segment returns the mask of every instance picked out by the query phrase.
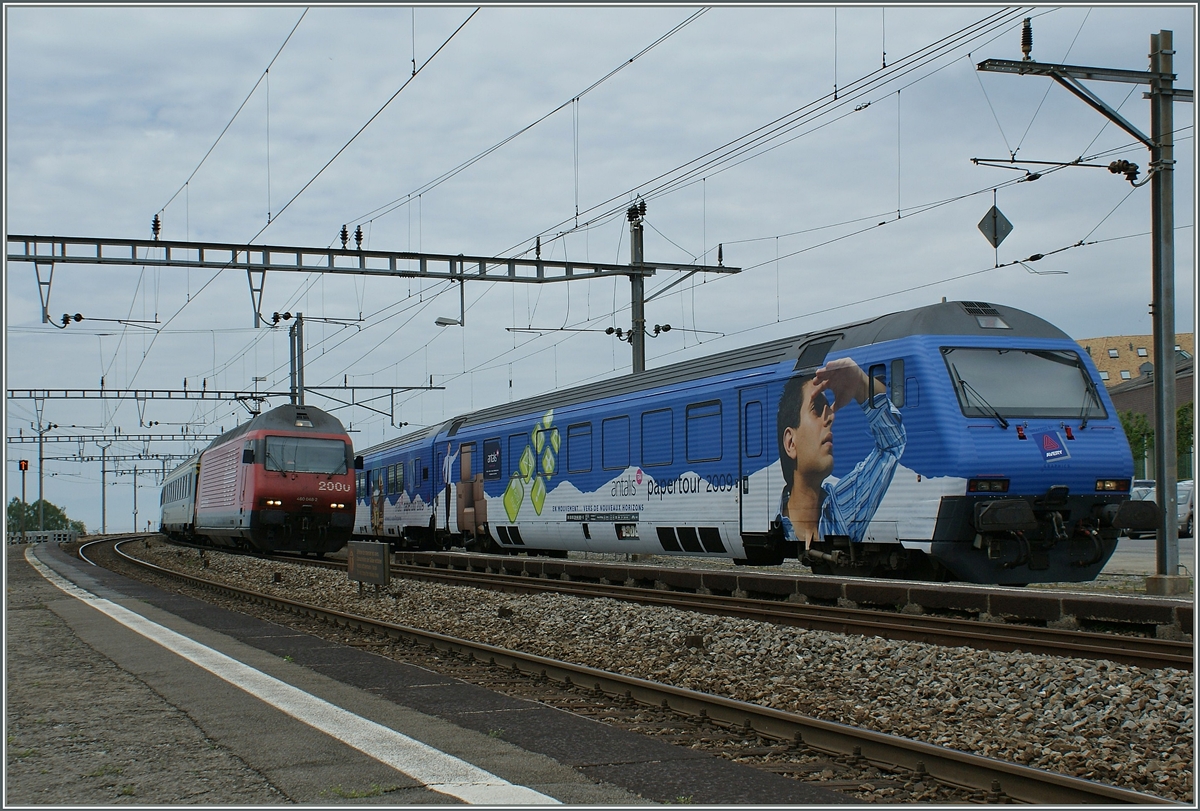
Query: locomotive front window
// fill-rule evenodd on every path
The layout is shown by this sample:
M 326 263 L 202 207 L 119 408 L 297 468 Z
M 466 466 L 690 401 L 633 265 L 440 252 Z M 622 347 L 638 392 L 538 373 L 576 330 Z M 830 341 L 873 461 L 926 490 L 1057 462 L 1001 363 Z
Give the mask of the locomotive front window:
M 348 470 L 346 458 L 346 444 L 340 440 L 296 437 L 282 437 L 268 436 L 266 440 L 265 463 L 266 469 L 272 471 L 332 474 L 344 474 Z
M 963 414 L 969 417 L 1094 419 L 1103 419 L 1108 415 L 1096 389 L 1078 355 L 1070 351 L 942 347 L 942 352 Z

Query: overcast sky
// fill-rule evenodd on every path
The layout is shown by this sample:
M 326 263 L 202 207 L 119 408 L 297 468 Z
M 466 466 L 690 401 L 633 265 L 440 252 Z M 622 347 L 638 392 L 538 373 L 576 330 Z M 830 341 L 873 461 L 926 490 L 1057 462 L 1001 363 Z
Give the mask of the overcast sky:
M 1048 78 L 977 72 L 984 58 L 1021 60 L 1021 20 L 1031 17 L 1034 60 L 1147 71 L 1151 33 L 1173 30 L 1178 87 L 1195 87 L 1194 6 L 1057 7 L 504 7 L 25 7 L 5 6 L 5 233 L 147 239 L 159 212 L 163 239 L 315 247 L 338 246 L 340 228 L 362 226 L 367 249 L 495 256 L 527 254 L 540 236 L 544 258 L 628 263 L 630 239 L 623 211 L 639 194 L 646 201 L 645 258 L 650 262 L 717 264 L 717 248 L 739 275 L 695 275 L 646 304 L 647 324 L 671 324 L 672 332 L 647 340 L 648 368 L 947 299 L 999 302 L 1043 316 L 1076 338 L 1150 333 L 1150 184 L 1137 188 L 1103 168 L 1062 168 L 1019 161 L 1133 161 L 1145 171 L 1148 151 Z M 547 284 L 468 283 L 465 327 L 437 327 L 436 317 L 459 318 L 459 291 L 445 282 L 276 272 L 266 275 L 261 311 L 304 313 L 308 385 L 440 386 L 439 390 L 396 394 L 394 417 L 308 395 L 343 420 L 360 449 L 463 411 L 629 372 L 631 349 L 602 330 L 630 326 L 630 284 L 625 278 Z M 50 315 L 83 314 L 65 330 L 42 322 L 37 277 L 28 263 L 10 263 L 5 271 L 5 388 L 168 389 L 287 390 L 289 366 L 287 329 L 256 329 L 245 272 L 58 265 L 50 289 Z M 248 418 L 236 403 L 46 399 L 41 419 L 58 435 L 216 433 Z M 1176 104 L 1176 330 L 1190 333 L 1195 319 L 1194 105 Z M 46 461 L 45 497 L 94 530 L 101 528 L 100 463 Z M 132 527 L 132 461 L 120 461 L 108 474 L 107 529 Z M 1091 90 L 1145 133 L 1150 112 L 1139 85 L 1090 82 Z M 27 499 L 37 499 L 37 445 L 6 444 L 6 499 L 21 495 L 17 459 L 31 459 Z M 993 197 L 1014 230 L 996 251 L 977 230 Z M 31 434 L 35 401 L 8 399 L 5 435 Z M 191 444 L 117 442 L 109 455 L 185 454 Z M 157 523 L 157 478 L 142 473 L 138 495 L 139 524 Z M 46 443 L 45 456 L 99 455 L 95 443 Z M 662 271 L 646 283 L 648 297 L 682 276 Z M 971 159 L 1011 160 L 1013 167 L 977 166 Z M 1048 253 L 1027 267 L 1012 262 Z

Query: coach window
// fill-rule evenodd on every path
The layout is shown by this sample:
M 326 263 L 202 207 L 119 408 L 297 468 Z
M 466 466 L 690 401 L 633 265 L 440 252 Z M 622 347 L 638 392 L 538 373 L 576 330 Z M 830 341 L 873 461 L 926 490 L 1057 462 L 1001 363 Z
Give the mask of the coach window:
M 641 455 L 642 465 L 647 467 L 672 464 L 673 458 L 673 417 L 671 409 L 660 409 L 643 413 L 641 420 Z
M 722 437 L 721 424 L 722 408 L 720 400 L 716 400 L 687 406 L 685 418 L 687 462 L 718 461 L 722 456 Z
M 556 427 L 548 429 L 536 429 L 534 437 L 535 444 L 533 449 L 538 455 L 537 461 L 540 474 L 547 477 L 553 476 L 557 469 L 557 459 L 561 444 L 559 429 Z
M 905 387 L 904 364 L 903 359 L 896 359 L 891 362 L 890 394 L 893 405 L 897 408 L 905 407 Z
M 516 476 L 528 478 L 533 472 L 532 449 L 528 433 L 510 434 L 508 445 L 509 474 L 510 478 Z M 528 465 L 528 471 L 521 469 L 522 465 Z M 530 456 L 525 457 L 526 450 Z
M 746 458 L 756 458 L 762 455 L 763 449 L 763 408 L 761 400 L 753 400 L 745 403 L 743 415 L 744 422 L 743 431 L 745 454 Z
M 868 406 L 872 408 L 876 407 L 874 399 L 875 395 L 886 390 L 885 371 L 885 364 L 874 364 L 869 367 L 867 372 L 869 388 L 868 399 Z
M 476 445 L 475 441 L 469 443 L 465 443 L 460 446 L 460 482 L 468 482 L 473 480 L 473 456 L 475 455 Z
M 483 467 L 483 476 L 485 480 L 498 480 L 502 477 L 501 439 L 498 437 L 490 439 L 485 439 L 483 445 L 484 460 Z
M 628 468 L 630 460 L 630 421 L 628 416 L 621 416 L 605 419 L 602 423 L 602 465 L 604 469 L 612 470 Z
M 567 429 L 567 464 L 569 473 L 585 473 L 592 470 L 592 427 L 590 423 L 569 425 Z

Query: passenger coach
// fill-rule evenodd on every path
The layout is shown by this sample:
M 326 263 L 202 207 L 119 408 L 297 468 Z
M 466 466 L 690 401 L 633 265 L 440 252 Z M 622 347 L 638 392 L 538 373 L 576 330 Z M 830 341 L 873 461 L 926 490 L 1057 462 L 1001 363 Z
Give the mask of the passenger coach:
M 1119 419 L 1088 355 L 1060 329 L 1020 309 L 977 302 L 948 302 L 841 326 L 476 411 L 369 449 L 358 481 L 355 535 L 415 546 L 465 545 L 470 549 L 564 555 L 569 551 L 729 557 L 741 563 L 774 564 L 796 557 L 820 573 L 943 579 L 1009 584 L 1093 580 L 1112 553 L 1121 527 L 1153 526 L 1153 506 L 1128 500 L 1133 461 Z

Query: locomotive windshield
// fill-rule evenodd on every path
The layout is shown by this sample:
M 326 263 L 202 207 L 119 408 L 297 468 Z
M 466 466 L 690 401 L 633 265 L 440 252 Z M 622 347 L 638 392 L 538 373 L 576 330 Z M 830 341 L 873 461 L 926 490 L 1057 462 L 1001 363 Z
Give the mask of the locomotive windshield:
M 267 436 L 266 440 L 265 453 L 265 468 L 270 471 L 317 473 L 330 474 L 343 474 L 347 472 L 347 457 L 346 444 L 340 440 L 297 437 L 287 437 Z
M 970 417 L 1019 418 L 1103 419 L 1108 415 L 1096 389 L 1078 355 L 1073 352 L 1054 350 L 1027 350 L 1003 348 L 960 348 L 943 347 L 941 351 L 946 362 L 963 414 Z

